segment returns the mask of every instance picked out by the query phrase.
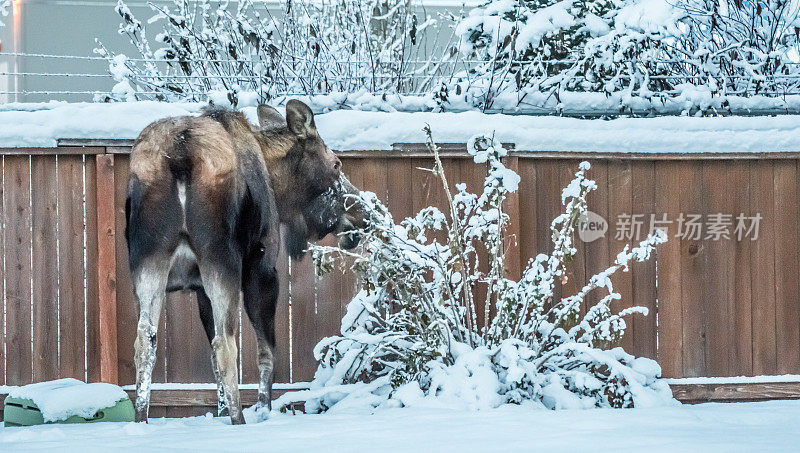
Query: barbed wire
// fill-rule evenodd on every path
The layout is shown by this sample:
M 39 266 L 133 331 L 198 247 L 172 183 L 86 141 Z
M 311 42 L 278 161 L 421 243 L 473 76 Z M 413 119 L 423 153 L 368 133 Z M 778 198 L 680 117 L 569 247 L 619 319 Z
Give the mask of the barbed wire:
M 377 89 L 371 92 L 376 95 L 393 94 L 416 96 L 431 94 L 430 87 L 465 76 L 469 77 L 468 70 L 493 63 L 481 60 L 455 59 L 451 61 L 438 61 L 429 72 L 423 72 L 431 67 L 431 60 L 411 60 L 403 62 L 403 70 L 379 75 L 358 73 L 360 66 L 374 67 L 376 63 L 391 68 L 394 62 L 389 62 L 351 59 L 323 63 L 351 69 L 335 74 L 329 74 L 316 78 L 310 88 L 302 92 L 291 88 L 293 83 L 306 81 L 302 74 L 283 73 L 279 76 L 283 82 L 290 82 L 282 89 L 270 94 L 279 97 L 313 95 L 322 95 L 364 85 L 365 80 L 377 82 L 383 86 L 405 87 L 405 90 Z M 8 70 L 0 72 L 0 77 L 12 77 L 17 79 L 16 88 L 0 91 L 0 95 L 73 96 L 112 97 L 111 85 L 115 76 L 108 72 L 81 72 L 13 71 Z M 256 67 L 265 63 L 257 60 L 225 58 L 197 58 L 198 62 L 225 63 L 248 68 L 252 74 L 137 74 L 135 78 L 145 82 L 145 86 L 135 92 L 141 95 L 164 95 L 166 88 L 160 88 L 171 81 L 176 94 L 199 100 L 208 100 L 209 91 L 200 89 L 192 83 L 213 81 L 240 82 L 252 87 L 254 81 L 266 84 L 275 81 L 268 75 L 260 74 Z M 726 75 L 726 79 L 736 83 L 736 90 L 725 91 L 727 96 L 749 96 L 756 95 L 774 98 L 800 95 L 800 73 L 763 76 L 743 74 Z M 0 62 L 4 58 L 29 59 L 43 59 L 110 62 L 107 57 L 15 52 L 0 52 Z M 676 74 L 650 74 L 647 79 L 678 83 L 706 79 L 706 75 Z M 53 89 L 19 88 L 28 85 L 24 80 L 34 78 L 61 79 L 66 86 Z M 80 79 L 89 80 L 103 80 L 107 87 L 76 89 L 68 89 L 68 84 Z M 175 59 L 129 58 L 125 61 L 174 65 L 182 62 Z M 579 61 L 574 59 L 537 60 L 532 64 L 553 65 L 573 65 Z M 290 57 L 291 62 L 320 64 L 319 60 L 303 57 Z M 655 66 L 666 66 L 687 63 L 684 61 L 657 61 Z M 680 94 L 677 90 L 663 90 L 658 95 L 671 95 Z M 622 80 L 630 80 L 631 76 L 621 74 L 616 77 Z M 564 80 L 577 80 L 583 76 L 573 75 Z M 531 64 L 531 61 L 518 60 L 510 63 Z M 788 62 L 787 65 L 800 65 L 800 62 Z
M 109 61 L 109 57 L 97 56 L 63 55 L 20 52 L 0 52 L 0 57 L 7 56 L 39 58 L 68 59 L 84 60 Z M 232 58 L 222 59 L 212 59 L 201 57 L 196 58 L 192 57 L 192 61 L 210 62 L 261 63 L 261 61 L 249 60 L 240 60 Z M 126 61 L 143 62 L 156 62 L 177 63 L 180 59 L 152 58 L 137 58 L 125 57 Z M 492 64 L 492 61 L 463 59 L 455 59 L 451 61 L 441 61 L 436 63 L 455 64 Z M 532 61 L 535 63 L 554 64 L 572 64 L 581 61 L 574 59 L 544 59 Z M 334 62 L 344 64 L 372 64 L 380 60 L 349 59 L 347 60 L 338 60 Z M 313 58 L 301 56 L 292 56 L 285 59 L 313 62 L 317 62 L 319 58 Z M 686 60 L 659 60 L 656 64 L 684 64 Z M 503 60 L 511 64 L 531 64 L 532 60 Z M 422 64 L 430 64 L 432 60 L 407 60 L 403 63 Z M 796 62 L 782 62 L 782 64 L 792 66 L 800 65 L 800 61 Z M 614 60 L 620 62 L 642 62 L 635 59 Z

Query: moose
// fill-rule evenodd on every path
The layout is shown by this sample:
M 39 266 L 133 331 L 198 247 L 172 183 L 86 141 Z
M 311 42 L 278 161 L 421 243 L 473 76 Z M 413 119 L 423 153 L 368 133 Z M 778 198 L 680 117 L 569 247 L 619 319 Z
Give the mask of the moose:
M 241 111 L 209 106 L 201 115 L 166 118 L 148 125 L 136 139 L 131 153 L 126 205 L 126 231 L 131 275 L 139 310 L 135 354 L 136 378 L 136 422 L 147 421 L 150 397 L 151 374 L 155 363 L 157 325 L 168 291 L 195 291 L 201 320 L 212 347 L 211 359 L 218 388 L 219 415 L 229 415 L 233 424 L 245 423 L 238 390 L 237 347 L 234 335 L 241 300 L 257 335 L 259 381 L 258 406 L 271 408 L 275 336 L 274 321 L 279 285 L 275 266 L 280 247 L 281 224 L 284 228 L 284 244 L 291 259 L 301 259 L 310 242 L 332 233 L 340 235 L 339 246 L 350 249 L 358 245 L 358 229 L 365 226 L 365 216 L 354 196 L 359 191 L 341 174 L 341 162 L 318 134 L 311 109 L 301 101 L 291 100 L 286 105 L 286 117 L 267 105 L 258 106 L 258 127 L 250 123 Z

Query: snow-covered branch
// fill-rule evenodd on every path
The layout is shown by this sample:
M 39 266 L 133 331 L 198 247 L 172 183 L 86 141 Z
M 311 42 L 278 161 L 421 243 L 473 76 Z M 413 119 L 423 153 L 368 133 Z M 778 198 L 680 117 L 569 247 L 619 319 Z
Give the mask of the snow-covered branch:
M 119 0 L 116 10 L 122 20 L 119 32 L 127 36 L 140 54 L 136 59 L 117 54 L 101 45 L 97 51 L 109 59 L 111 72 L 118 81 L 112 99 L 203 100 L 210 99 L 216 103 L 247 105 L 269 101 L 279 96 L 341 93 L 339 103 L 360 92 L 391 94 L 428 89 L 422 75 L 436 70 L 437 61 L 432 56 L 426 30 L 436 21 L 410 0 L 373 0 L 365 2 L 349 0 L 335 2 L 297 1 L 281 1 L 282 11 L 274 16 L 264 2 L 242 1 L 235 8 L 226 2 L 175 0 L 167 3 L 149 4 L 154 14 L 145 23 L 135 17 L 123 0 Z M 148 30 L 155 30 L 154 38 L 149 38 Z

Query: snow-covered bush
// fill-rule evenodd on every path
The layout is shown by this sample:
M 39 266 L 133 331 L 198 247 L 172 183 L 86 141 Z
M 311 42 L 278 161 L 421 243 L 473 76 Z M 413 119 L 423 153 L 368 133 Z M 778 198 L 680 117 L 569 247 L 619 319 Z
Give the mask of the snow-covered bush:
M 498 96 L 517 92 L 517 101 L 523 102 L 527 90 L 540 88 L 542 84 L 551 84 L 549 79 L 573 67 L 574 60 L 581 59 L 583 48 L 589 38 L 609 33 L 609 16 L 618 6 L 614 0 L 496 0 L 488 2 L 485 6 L 473 9 L 456 27 L 456 34 L 459 38 L 459 51 L 467 58 L 485 62 L 474 67 L 468 72 L 457 77 L 455 93 L 463 93 L 472 104 L 486 109 L 492 106 Z
M 582 162 L 572 182 L 561 192 L 565 212 L 552 221 L 553 250 L 530 260 L 519 281 L 506 278 L 504 232 L 508 219 L 502 204 L 509 193 L 518 189 L 519 176 L 502 164 L 506 151 L 493 136 L 481 135 L 471 139 L 467 147 L 475 162 L 486 166 L 487 173 L 482 194 L 471 194 L 462 183 L 451 193 L 436 147 L 428 130 L 428 143 L 435 159 L 434 173 L 440 177 L 449 201 L 447 214 L 431 206 L 398 224 L 373 193 L 360 196 L 371 217 L 360 248 L 348 252 L 336 248 L 314 247 L 313 256 L 319 272 L 331 271 L 340 256 L 348 256 L 363 288 L 350 303 L 342 322 L 341 335 L 322 340 L 313 351 L 320 362 L 305 409 L 319 412 L 333 408 L 411 405 L 427 400 L 450 402 L 477 408 L 534 400 L 552 408 L 644 406 L 672 401 L 668 386 L 660 380 L 660 368 L 653 360 L 629 356 L 620 348 L 601 350 L 618 339 L 626 328 L 624 317 L 636 313 L 647 315 L 646 308 L 634 307 L 615 312 L 611 307 L 621 296 L 613 290 L 611 275 L 627 268 L 629 261 L 648 260 L 656 245 L 667 240 L 661 231 L 630 249 L 626 246 L 607 269 L 592 277 L 577 294 L 556 298 L 554 291 L 559 280 L 566 280 L 565 266 L 577 251 L 572 240 L 576 227 L 587 214 L 586 195 L 598 186 L 585 176 L 590 164 Z M 597 303 L 580 313 L 587 294 L 598 289 L 606 293 Z M 486 288 L 483 322 L 478 322 L 476 296 L 480 288 Z M 486 272 L 479 271 L 479 260 L 488 259 Z
M 463 55 L 485 62 L 459 75 L 448 92 L 451 102 L 469 104 L 483 109 L 534 106 L 552 98 L 559 104 L 572 92 L 601 92 L 613 99 L 620 111 L 636 107 L 658 111 L 660 106 L 671 103 L 685 107 L 687 111 L 717 111 L 727 109 L 733 97 L 748 97 L 764 94 L 775 97 L 796 93 L 798 88 L 798 40 L 800 4 L 786 0 L 766 2 L 742 2 L 738 0 L 588 0 L 494 0 L 472 11 L 456 28 Z M 586 104 L 597 103 L 590 97 L 583 97 Z
M 682 25 L 685 30 L 674 45 L 687 55 L 685 67 L 691 68 L 687 72 L 701 77 L 701 83 L 706 82 L 715 94 L 751 92 L 757 94 L 764 92 L 781 94 L 787 91 L 797 91 L 798 85 L 796 78 L 786 80 L 785 76 L 798 76 L 797 64 L 800 57 L 800 17 L 800 3 L 788 0 L 753 1 L 733 0 L 678 0 L 675 6 L 686 13 Z M 676 52 L 673 57 L 682 56 Z
M 119 32 L 128 36 L 140 55 L 135 60 L 102 47 L 97 51 L 109 59 L 110 71 L 117 80 L 112 99 L 139 98 L 165 100 L 206 100 L 242 105 L 268 101 L 279 95 L 306 95 L 342 93 L 344 97 L 358 93 L 399 93 L 419 89 L 425 80 L 415 75 L 427 75 L 436 64 L 419 66 L 408 62 L 426 58 L 428 44 L 425 31 L 434 22 L 409 0 L 281 1 L 281 13 L 273 15 L 265 2 L 242 1 L 234 8 L 226 2 L 175 0 L 165 5 L 149 3 L 154 15 L 144 24 L 135 17 L 123 0 L 119 0 L 116 9 L 122 19 Z

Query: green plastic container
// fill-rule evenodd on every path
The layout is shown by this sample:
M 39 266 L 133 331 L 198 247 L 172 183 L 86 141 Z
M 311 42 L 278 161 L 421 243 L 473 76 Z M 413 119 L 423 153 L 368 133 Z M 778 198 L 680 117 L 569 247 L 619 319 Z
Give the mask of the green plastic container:
M 29 399 L 7 397 L 4 404 L 4 426 L 8 427 L 21 426 L 26 426 L 55 423 L 60 424 L 88 423 L 107 422 L 130 422 L 134 421 L 134 408 L 130 399 L 126 397 L 118 401 L 115 405 L 98 410 L 92 418 L 85 418 L 78 415 L 73 415 L 68 418 L 61 420 L 49 422 L 45 421 L 41 411 L 33 401 Z

